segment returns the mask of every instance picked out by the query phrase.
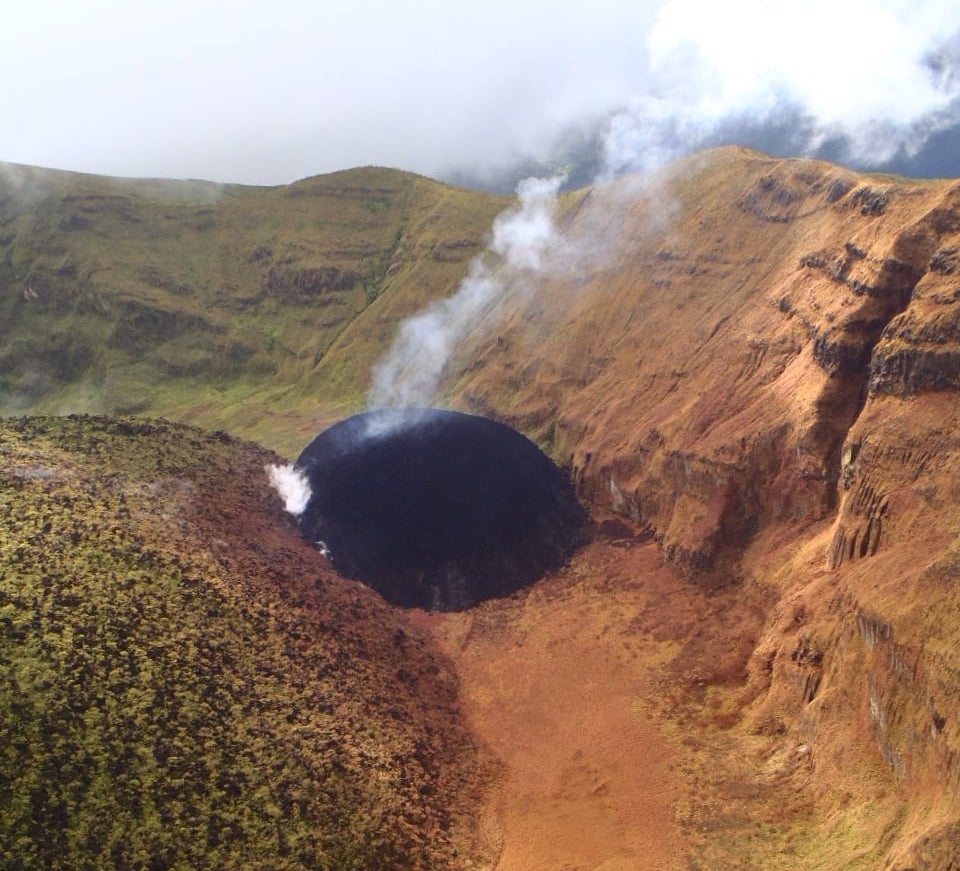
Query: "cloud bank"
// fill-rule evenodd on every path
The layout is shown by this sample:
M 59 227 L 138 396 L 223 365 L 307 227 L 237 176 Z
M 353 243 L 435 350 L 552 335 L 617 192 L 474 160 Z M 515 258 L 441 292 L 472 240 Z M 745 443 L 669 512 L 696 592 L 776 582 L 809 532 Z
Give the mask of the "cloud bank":
M 439 0 L 412 0 L 406 5 L 373 0 L 331 5 L 295 0 L 138 4 L 112 0 L 39 0 L 7 9 L 0 35 L 0 75 L 15 86 L 0 91 L 0 160 L 115 175 L 203 178 L 219 181 L 271 184 L 372 162 L 442 176 L 463 168 L 499 167 L 521 159 L 551 160 L 558 141 L 585 130 L 602 143 L 604 172 L 625 172 L 718 138 L 745 135 L 799 152 L 824 149 L 865 162 L 918 153 L 937 135 L 960 124 L 960 5 L 942 0 L 814 0 L 803 4 L 781 0 L 698 0 L 488 1 L 480 7 L 462 7 Z
M 667 0 L 646 37 L 652 88 L 614 116 L 604 143 L 607 174 L 644 168 L 716 138 L 735 136 L 738 129 L 751 134 L 791 124 L 796 151 L 815 154 L 830 140 L 846 157 L 859 163 L 884 164 L 900 154 L 915 155 L 934 133 L 959 123 L 960 113 L 960 8 L 941 2 L 904 3 L 863 0 L 815 0 L 802 4 L 780 0 L 736 0 L 723 4 L 706 4 L 697 0 Z

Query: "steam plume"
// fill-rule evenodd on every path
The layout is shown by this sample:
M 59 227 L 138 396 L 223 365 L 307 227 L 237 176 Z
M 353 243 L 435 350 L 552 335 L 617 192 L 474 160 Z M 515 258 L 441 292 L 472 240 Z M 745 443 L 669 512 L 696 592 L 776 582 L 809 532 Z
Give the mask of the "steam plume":
M 899 154 L 914 155 L 933 134 L 960 121 L 960 16 L 949 2 L 877 3 L 873 0 L 812 0 L 808 5 L 789 0 L 734 0 L 721 6 L 696 0 L 664 0 L 644 38 L 645 79 L 620 111 L 612 114 L 602 140 L 598 182 L 639 171 L 648 195 L 661 198 L 655 171 L 674 158 L 706 145 L 738 140 L 741 130 L 789 135 L 794 151 L 813 153 L 832 145 L 834 157 L 881 163 Z M 468 274 L 453 297 L 434 303 L 402 324 L 391 348 L 374 370 L 367 408 L 424 406 L 431 404 L 452 353 L 507 293 L 549 270 L 561 269 L 575 247 L 579 263 L 604 257 L 610 246 L 609 232 L 588 240 L 561 240 L 553 223 L 557 192 L 563 178 L 525 180 L 518 188 L 520 204 L 496 220 L 490 249 L 471 263 Z M 667 201 L 656 211 L 666 221 L 673 212 Z M 825 23 L 839 36 L 832 42 L 823 40 Z M 863 52 L 843 43 L 853 33 Z
M 389 351 L 375 366 L 367 399 L 367 408 L 426 406 L 431 404 L 452 353 L 475 325 L 507 292 L 521 285 L 532 275 L 550 268 L 563 245 L 554 223 L 557 192 L 563 181 L 562 175 L 546 179 L 530 178 L 518 185 L 519 205 L 501 214 L 494 223 L 489 249 L 471 262 L 468 273 L 452 297 L 435 302 L 402 323 Z
M 298 517 L 306 508 L 312 494 L 306 474 L 301 470 L 289 464 L 284 466 L 269 465 L 265 467 L 270 483 L 282 498 L 286 512 Z

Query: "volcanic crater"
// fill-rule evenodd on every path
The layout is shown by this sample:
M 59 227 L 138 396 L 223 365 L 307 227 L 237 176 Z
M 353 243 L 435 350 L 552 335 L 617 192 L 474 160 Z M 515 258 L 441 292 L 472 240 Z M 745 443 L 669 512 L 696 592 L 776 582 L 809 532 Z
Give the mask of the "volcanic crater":
M 386 409 L 355 415 L 325 430 L 300 454 L 296 465 L 305 472 L 313 493 L 300 519 L 301 532 L 310 542 L 325 549 L 339 572 L 367 583 L 393 604 L 436 610 L 462 610 L 486 599 L 508 595 L 561 565 L 580 542 L 586 514 L 578 502 L 568 476 L 522 434 L 497 421 L 448 409 Z

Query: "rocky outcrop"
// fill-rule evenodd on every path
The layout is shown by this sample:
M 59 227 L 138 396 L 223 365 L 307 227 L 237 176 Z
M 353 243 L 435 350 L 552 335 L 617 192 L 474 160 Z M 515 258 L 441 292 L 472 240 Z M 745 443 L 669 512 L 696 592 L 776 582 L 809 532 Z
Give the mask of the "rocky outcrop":
M 342 270 L 334 266 L 298 267 L 277 264 L 271 267 L 266 276 L 266 288 L 268 292 L 287 301 L 325 305 L 335 300 L 333 294 L 351 289 L 359 280 L 359 275 L 351 270 Z
M 801 266 L 822 269 L 832 282 L 845 284 L 851 291 L 856 301 L 853 307 L 839 319 L 831 318 L 825 323 L 811 322 L 810 327 L 814 335 L 813 355 L 816 362 L 830 375 L 850 375 L 864 377 L 874 346 L 891 319 L 905 308 L 922 273 L 919 267 L 888 256 L 870 263 L 867 252 L 846 241 L 843 251 L 833 256 L 826 252 L 800 257 Z
M 924 215 L 911 230 L 915 261 L 925 260 L 922 279 L 915 288 L 910 306 L 891 322 L 876 350 L 871 363 L 870 387 L 874 392 L 908 396 L 926 390 L 960 390 L 960 354 L 957 349 L 960 338 L 960 288 L 956 277 L 958 241 L 960 234 L 960 187 L 954 186 L 947 191 L 939 204 Z
M 922 294 L 911 307 L 891 323 L 871 361 L 870 388 L 876 393 L 910 395 L 926 390 L 960 390 L 960 285 L 949 279 L 950 272 L 936 272 L 932 270 L 922 289 Z
M 889 504 L 889 496 L 882 490 L 884 477 L 876 475 L 875 468 L 869 458 L 873 445 L 867 445 L 867 455 L 862 463 L 857 462 L 862 446 L 859 442 L 845 445 L 842 461 L 841 486 L 850 492 L 843 515 L 843 522 L 836 527 L 830 552 L 830 566 L 837 569 L 843 562 L 875 555 L 880 545 L 884 520 Z M 925 455 L 917 460 L 918 464 L 924 463 L 929 457 Z

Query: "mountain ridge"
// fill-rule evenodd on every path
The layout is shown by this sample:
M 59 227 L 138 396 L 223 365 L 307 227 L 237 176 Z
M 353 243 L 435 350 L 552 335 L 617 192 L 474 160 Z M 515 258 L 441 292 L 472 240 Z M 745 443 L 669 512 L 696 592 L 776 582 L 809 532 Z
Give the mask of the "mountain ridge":
M 342 332 L 369 308 L 370 330 L 382 336 L 387 326 L 461 279 L 471 254 L 483 250 L 485 233 L 505 199 L 449 187 L 410 173 L 368 168 L 309 178 L 282 188 L 246 188 L 199 185 L 201 195 L 184 203 L 174 198 L 192 194 L 194 183 L 109 180 L 75 174 L 32 173 L 19 188 L 0 175 L 0 312 L 6 332 L 0 371 L 0 410 L 8 414 L 20 411 L 159 413 L 217 425 L 232 419 L 243 428 L 251 423 L 241 406 L 248 395 L 271 390 L 281 395 L 321 361 L 338 338 L 367 367 L 378 351 L 367 342 L 358 350 Z M 357 402 L 357 385 L 339 372 L 344 354 L 327 376 L 338 381 L 339 402 Z

